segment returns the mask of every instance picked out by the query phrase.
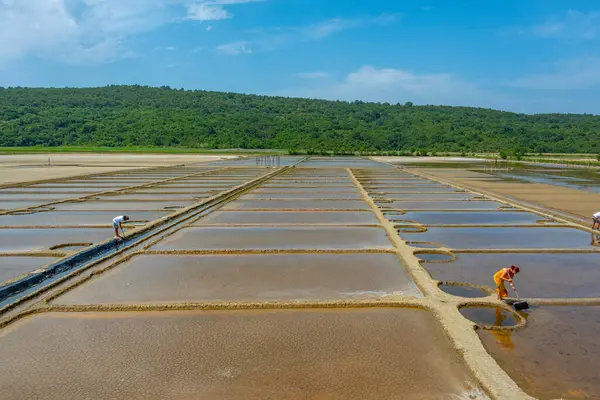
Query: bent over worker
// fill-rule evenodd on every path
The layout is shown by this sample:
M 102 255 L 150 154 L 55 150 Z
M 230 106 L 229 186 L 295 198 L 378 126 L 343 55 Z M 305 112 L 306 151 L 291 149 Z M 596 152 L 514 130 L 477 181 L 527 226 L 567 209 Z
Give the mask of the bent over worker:
M 600 229 L 600 212 L 597 212 L 592 215 L 593 221 L 592 229 Z
M 508 268 L 503 268 L 494 274 L 494 283 L 495 281 L 498 296 L 498 300 L 508 297 L 508 293 L 504 283 L 506 281 L 508 281 L 514 290 L 513 279 L 516 274 L 520 272 L 520 267 L 513 265 Z
M 115 238 L 119 239 L 123 239 L 122 238 L 119 232 L 119 227 L 123 232 L 122 223 L 129 220 L 129 216 L 123 215 L 125 216 L 118 216 L 113 219 L 113 227 L 115 230 Z

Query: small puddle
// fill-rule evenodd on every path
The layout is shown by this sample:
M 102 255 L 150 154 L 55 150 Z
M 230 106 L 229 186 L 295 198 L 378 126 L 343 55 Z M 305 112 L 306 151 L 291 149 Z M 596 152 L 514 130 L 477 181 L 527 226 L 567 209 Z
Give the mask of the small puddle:
M 509 327 L 517 325 L 517 321 L 513 313 L 498 307 L 492 307 L 478 306 L 476 307 L 463 307 L 459 310 L 464 317 L 477 324 L 482 326 L 503 327 Z
M 486 297 L 490 294 L 479 288 L 469 286 L 449 285 L 440 285 L 439 288 L 446 293 L 456 296 L 468 298 L 479 298 Z
M 415 253 L 416 256 L 421 260 L 427 262 L 436 262 L 443 261 L 448 262 L 453 260 L 452 256 L 446 253 Z

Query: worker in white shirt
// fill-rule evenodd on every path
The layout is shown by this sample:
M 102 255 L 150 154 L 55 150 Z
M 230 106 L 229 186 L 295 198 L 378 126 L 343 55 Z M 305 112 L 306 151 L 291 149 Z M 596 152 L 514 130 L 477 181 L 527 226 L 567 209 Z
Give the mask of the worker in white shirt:
M 113 219 L 113 227 L 115 230 L 115 238 L 121 240 L 123 239 L 119 232 L 119 227 L 123 232 L 122 223 L 129 220 L 130 219 L 128 216 L 124 215 L 125 216 L 118 216 Z
M 597 212 L 592 215 L 593 219 L 593 222 L 592 229 L 600 229 L 600 212 Z

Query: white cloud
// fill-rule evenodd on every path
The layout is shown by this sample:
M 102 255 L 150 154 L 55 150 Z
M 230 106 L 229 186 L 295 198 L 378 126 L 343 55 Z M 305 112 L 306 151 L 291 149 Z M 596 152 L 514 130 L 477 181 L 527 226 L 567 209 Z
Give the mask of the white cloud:
M 553 67 L 554 71 L 546 73 L 532 74 L 522 77 L 508 83 L 509 86 L 519 87 L 533 89 L 549 89 L 560 90 L 583 89 L 588 89 L 600 87 L 600 58 L 586 58 L 553 63 Z
M 221 45 L 216 47 L 217 53 L 222 55 L 235 56 L 242 54 L 252 54 L 253 52 L 252 48 L 249 46 L 248 42 L 242 41 L 238 41 L 240 42 L 235 42 Z
M 398 19 L 398 14 L 382 14 L 376 17 L 365 17 L 350 19 L 338 18 L 330 19 L 326 21 L 303 28 L 301 30 L 304 35 L 309 38 L 316 39 L 323 38 L 342 31 L 371 25 L 386 25 L 394 22 Z
M 280 94 L 304 97 L 351 101 L 358 100 L 376 102 L 403 103 L 409 101 L 420 104 L 487 105 L 488 107 L 499 106 L 497 102 L 498 98 L 493 96 L 471 83 L 464 81 L 450 73 L 419 73 L 409 70 L 389 68 L 377 68 L 370 66 L 365 66 L 349 74 L 341 81 L 325 85 L 320 84 L 307 88 L 299 88 L 287 90 Z
M 256 2 L 263 0 L 213 0 L 209 1 L 189 0 L 0 0 L 0 65 L 31 55 L 58 60 L 65 63 L 76 64 L 94 64 L 113 61 L 120 58 L 133 56 L 133 52 L 128 45 L 133 37 L 154 30 L 161 26 L 186 19 L 205 20 L 216 20 L 232 17 L 226 8 L 237 4 Z
M 200 21 L 214 21 L 232 18 L 233 14 L 226 10 L 224 6 L 246 3 L 259 2 L 264 0 L 210 0 L 208 1 L 195 1 L 188 5 L 187 14 L 187 18 Z
M 277 27 L 252 31 L 257 37 L 239 43 L 243 43 L 248 47 L 252 47 L 252 51 L 263 52 L 272 51 L 298 43 L 323 39 L 329 36 L 342 31 L 375 25 L 384 26 L 392 23 L 399 18 L 400 14 L 382 14 L 375 17 L 364 17 L 348 19 L 340 18 L 335 18 L 331 19 L 307 26 L 293 27 Z
M 302 79 L 321 79 L 329 77 L 329 73 L 322 71 L 316 71 L 312 72 L 297 73 L 295 76 Z
M 170 0 L 0 0 L 0 61 L 5 63 L 31 54 L 74 64 L 91 64 L 111 61 L 117 58 L 132 56 L 132 51 L 123 44 L 127 37 L 153 29 L 169 20 L 169 13 L 165 12 Z
M 211 31 L 213 30 L 213 26 L 211 25 L 210 25 L 206 27 L 206 31 Z
M 177 51 L 177 47 L 173 46 L 165 46 L 167 47 L 158 46 L 153 49 L 154 52 L 170 52 Z
M 535 36 L 545 38 L 560 38 L 585 40 L 594 39 L 598 37 L 600 33 L 600 12 L 592 12 L 586 13 L 575 10 L 569 10 L 565 15 L 548 19 L 544 23 L 533 26 L 529 31 Z

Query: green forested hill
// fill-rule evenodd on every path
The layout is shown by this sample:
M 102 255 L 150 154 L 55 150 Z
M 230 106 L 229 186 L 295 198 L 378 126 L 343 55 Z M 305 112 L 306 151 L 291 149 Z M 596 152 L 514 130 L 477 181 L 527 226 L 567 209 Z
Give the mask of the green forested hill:
M 466 107 L 396 105 L 357 102 L 353 103 L 198 91 L 187 91 L 137 86 L 112 86 L 102 88 L 80 89 L 54 89 L 0 88 L 0 146 L 66 145 L 99 146 L 163 146 L 209 148 L 266 148 L 351 151 L 424 150 L 441 152 L 460 151 L 494 152 L 518 149 L 531 152 L 600 152 L 600 116 L 567 114 L 529 115 Z

